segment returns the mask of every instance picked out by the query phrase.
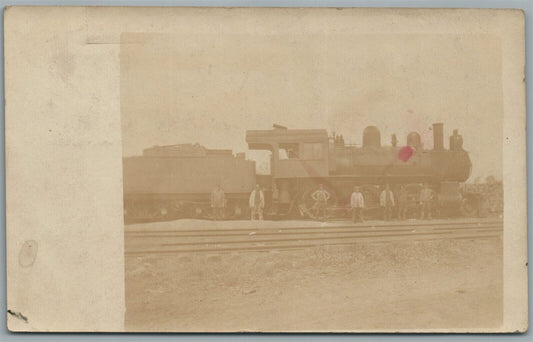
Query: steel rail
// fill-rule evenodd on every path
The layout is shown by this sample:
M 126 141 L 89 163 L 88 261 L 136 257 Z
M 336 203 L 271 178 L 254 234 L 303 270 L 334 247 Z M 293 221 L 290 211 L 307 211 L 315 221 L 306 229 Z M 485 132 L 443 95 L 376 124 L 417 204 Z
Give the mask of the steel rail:
M 355 245 L 361 242 L 338 242 L 340 243 L 335 243 L 298 245 L 287 245 L 265 246 L 238 247 L 234 248 L 215 248 L 199 249 L 177 250 L 146 251 L 125 252 L 125 257 L 134 256 L 140 256 L 148 254 L 165 254 L 194 253 L 204 253 L 215 252 L 220 253 L 235 252 L 258 251 L 284 250 L 287 249 L 302 249 L 315 247 L 328 246 Z M 451 240 L 474 239 L 489 239 L 498 238 L 498 235 L 471 235 L 473 236 L 452 237 Z M 431 239 L 415 239 L 412 241 L 435 241 L 442 240 L 442 238 L 435 238 Z
M 493 221 L 478 221 L 434 222 L 418 222 L 414 223 L 408 222 L 401 222 L 385 224 L 372 224 L 358 225 L 354 224 L 346 225 L 316 226 L 277 227 L 264 227 L 258 226 L 248 227 L 211 229 L 204 229 L 200 228 L 196 229 L 178 230 L 173 231 L 167 230 L 126 230 L 125 234 L 129 235 L 130 234 L 163 233 L 168 232 L 185 232 L 189 233 L 202 232 L 216 232 L 245 231 L 262 229 L 260 230 L 295 230 L 316 229 L 333 228 L 337 229 L 358 228 L 385 228 L 398 226 L 403 228 L 407 223 L 409 227 L 438 226 L 469 225 L 474 225 L 481 226 L 487 224 L 503 224 L 503 221 L 499 220 L 495 220 Z
M 467 231 L 463 229 L 459 231 L 455 230 L 437 231 L 420 231 L 412 230 L 400 233 L 392 234 L 379 234 L 383 232 L 376 232 L 377 234 L 356 234 L 336 236 L 302 237 L 275 239 L 255 239 L 232 241 L 202 241 L 186 242 L 171 244 L 158 244 L 154 247 L 161 246 L 170 246 L 172 247 L 205 245 L 208 248 L 186 249 L 176 249 L 170 250 L 166 249 L 150 250 L 131 250 L 126 246 L 125 256 L 151 254 L 164 254 L 219 251 L 219 252 L 255 250 L 260 249 L 264 249 L 275 250 L 281 248 L 300 248 L 308 246 L 318 246 L 360 243 L 359 239 L 386 238 L 408 237 L 411 241 L 421 237 L 435 237 L 439 240 L 446 238 L 452 239 L 475 238 L 496 238 L 501 237 L 501 230 L 496 230 L 492 228 L 486 229 L 482 227 L 473 227 Z M 300 243 L 293 244 L 302 241 L 317 241 L 317 243 L 304 245 Z M 222 246 L 240 244 L 245 246 L 232 247 L 228 248 Z M 334 242 L 329 240 L 346 240 L 341 242 Z M 263 243 L 271 244 L 264 246 L 256 246 Z M 279 243 L 293 243 L 287 246 Z M 209 245 L 216 245 L 216 247 L 209 247 Z
M 411 232 L 414 230 L 425 231 L 454 232 L 479 229 L 502 230 L 502 225 L 491 225 L 489 226 L 461 227 L 455 228 L 446 227 L 444 228 L 426 227 L 408 228 L 386 229 L 358 230 L 331 230 L 321 229 L 306 231 L 299 231 L 295 232 L 280 230 L 274 232 L 256 231 L 233 233 L 225 233 L 213 234 L 209 233 L 201 234 L 182 234 L 178 233 L 129 236 L 127 240 L 158 238 L 198 238 L 221 237 L 240 237 L 263 236 L 277 236 L 282 235 L 295 236 L 334 234 L 353 234 L 368 233 L 399 232 Z

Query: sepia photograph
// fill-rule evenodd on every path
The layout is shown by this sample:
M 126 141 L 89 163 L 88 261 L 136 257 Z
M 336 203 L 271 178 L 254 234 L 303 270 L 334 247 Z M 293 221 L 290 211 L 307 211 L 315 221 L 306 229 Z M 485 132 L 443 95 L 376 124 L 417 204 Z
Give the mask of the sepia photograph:
M 500 41 L 491 35 L 401 35 L 337 34 L 330 32 L 318 34 L 278 35 L 168 35 L 137 33 L 122 35 L 120 57 L 125 243 L 126 331 L 314 331 L 343 331 L 351 329 L 462 328 L 489 328 L 501 325 L 503 312 L 502 263 L 503 194 L 502 181 L 502 133 L 503 109 Z
M 517 9 L 267 8 L 13 7 L 5 8 L 7 325 L 10 331 L 168 333 L 397 333 L 469 333 L 526 332 L 528 327 L 525 63 L 524 12 Z

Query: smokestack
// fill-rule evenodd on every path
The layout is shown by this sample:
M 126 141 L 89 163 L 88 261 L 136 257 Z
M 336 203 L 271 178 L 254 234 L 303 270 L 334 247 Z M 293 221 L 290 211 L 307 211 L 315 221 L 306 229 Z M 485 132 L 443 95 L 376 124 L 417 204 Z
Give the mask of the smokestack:
M 433 126 L 434 145 L 433 149 L 436 150 L 440 150 L 444 149 L 443 140 L 443 123 L 434 123 Z

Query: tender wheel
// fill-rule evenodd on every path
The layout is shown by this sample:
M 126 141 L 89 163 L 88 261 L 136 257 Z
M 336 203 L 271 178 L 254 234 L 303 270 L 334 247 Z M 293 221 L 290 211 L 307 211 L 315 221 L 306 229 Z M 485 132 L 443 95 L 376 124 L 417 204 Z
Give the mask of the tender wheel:
M 247 217 L 248 216 L 247 205 L 248 203 L 243 201 L 239 201 L 235 200 L 236 201 L 229 201 L 226 206 L 225 211 L 225 218 L 230 219 L 243 219 Z
M 134 202 L 127 205 L 124 211 L 125 218 L 128 220 L 135 221 L 156 220 L 162 218 L 168 214 L 168 211 L 164 208 L 152 203 L 142 202 Z

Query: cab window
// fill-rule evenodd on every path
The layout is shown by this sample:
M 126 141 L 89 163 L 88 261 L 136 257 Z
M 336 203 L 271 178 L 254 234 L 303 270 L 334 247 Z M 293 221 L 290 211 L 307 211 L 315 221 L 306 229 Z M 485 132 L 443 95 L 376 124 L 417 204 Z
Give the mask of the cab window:
M 299 145 L 296 143 L 284 143 L 279 145 L 279 159 L 282 160 L 295 159 L 299 159 L 300 152 L 299 149 Z
M 323 147 L 322 143 L 302 143 L 301 155 L 301 159 L 310 160 L 316 160 L 323 159 Z

